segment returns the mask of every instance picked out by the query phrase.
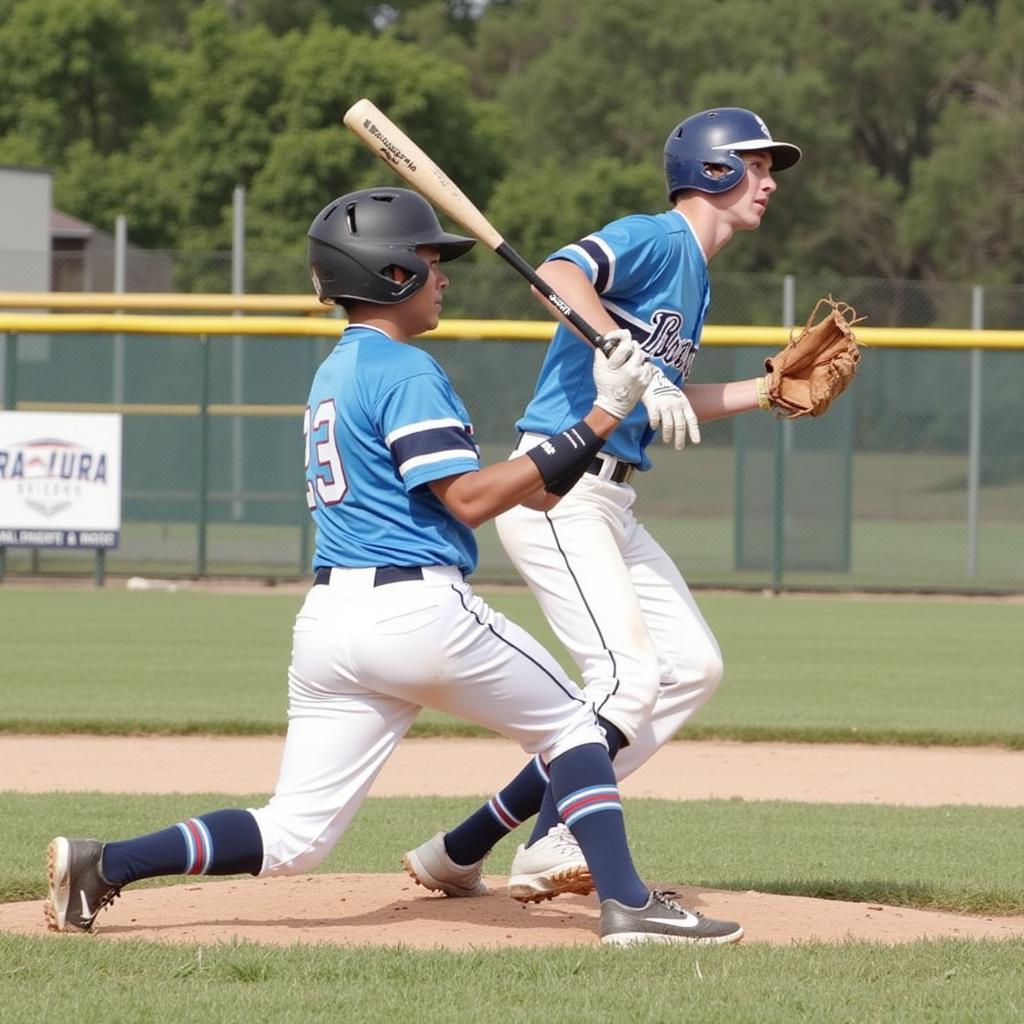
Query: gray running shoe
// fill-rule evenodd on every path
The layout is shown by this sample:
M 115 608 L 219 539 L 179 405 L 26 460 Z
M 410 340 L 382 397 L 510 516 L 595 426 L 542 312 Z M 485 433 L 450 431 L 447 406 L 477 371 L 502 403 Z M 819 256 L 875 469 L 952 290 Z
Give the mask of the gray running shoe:
M 420 885 L 434 891 L 440 891 L 451 897 L 470 897 L 488 895 L 489 889 L 481 879 L 483 859 L 467 866 L 458 865 L 448 856 L 444 843 L 444 832 L 438 832 L 435 836 L 403 856 L 402 862 L 406 872 Z
M 738 923 L 713 919 L 686 909 L 674 900 L 672 892 L 654 891 L 645 906 L 631 909 L 612 899 L 601 901 L 601 941 L 606 944 L 629 945 L 642 943 L 725 944 L 739 941 L 743 935 L 743 929 Z
M 87 932 L 91 930 L 98 911 L 109 904 L 119 895 L 121 887 L 110 882 L 103 876 L 100 865 L 104 844 L 98 840 L 57 837 L 49 845 L 47 855 L 47 869 L 50 897 L 43 903 L 48 929 L 62 932 L 74 930 Z
M 508 897 L 524 903 L 544 901 L 566 893 L 586 895 L 594 890 L 591 874 L 576 838 L 563 822 L 551 827 L 548 833 L 529 847 L 520 845 L 512 861 L 508 886 Z

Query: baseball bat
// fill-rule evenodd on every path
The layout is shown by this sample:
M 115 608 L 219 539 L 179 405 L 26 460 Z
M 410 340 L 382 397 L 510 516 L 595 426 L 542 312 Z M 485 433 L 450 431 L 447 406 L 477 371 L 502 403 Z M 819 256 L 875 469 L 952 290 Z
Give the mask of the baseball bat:
M 379 110 L 369 99 L 363 98 L 351 106 L 343 117 L 343 122 L 368 148 L 382 159 L 389 167 L 429 201 L 494 251 L 528 282 L 589 342 L 609 355 L 615 346 L 614 342 L 608 342 L 538 275 L 532 267 L 515 251 L 467 196 L 415 142 Z

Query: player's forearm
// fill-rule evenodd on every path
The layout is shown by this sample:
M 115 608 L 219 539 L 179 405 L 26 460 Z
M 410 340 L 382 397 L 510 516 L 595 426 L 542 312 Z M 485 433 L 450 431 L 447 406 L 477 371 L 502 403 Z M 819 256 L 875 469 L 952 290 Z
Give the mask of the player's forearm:
M 549 493 L 537 464 L 532 458 L 522 457 L 488 466 L 477 471 L 432 482 L 430 487 L 452 514 L 464 524 L 474 529 L 518 504 L 542 511 L 552 508 L 560 499 L 560 494 Z M 621 420 L 595 405 L 583 421 L 602 442 L 614 432 Z M 575 462 L 576 469 L 573 477 L 580 475 L 591 455 Z
M 700 422 L 705 422 L 755 410 L 759 408 L 757 388 L 757 377 L 752 379 L 710 384 L 686 384 L 685 393 Z
M 478 471 L 431 482 L 431 488 L 448 509 L 460 522 L 474 529 L 535 493 L 541 484 L 540 475 L 530 459 L 515 459 L 482 468 Z

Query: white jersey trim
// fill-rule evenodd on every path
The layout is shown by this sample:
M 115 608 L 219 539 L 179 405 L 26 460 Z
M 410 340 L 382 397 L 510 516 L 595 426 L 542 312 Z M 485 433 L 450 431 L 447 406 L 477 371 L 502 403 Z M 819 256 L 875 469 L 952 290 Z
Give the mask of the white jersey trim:
M 651 325 L 639 317 L 630 313 L 622 307 L 617 304 L 606 299 L 602 298 L 602 304 L 606 310 L 613 314 L 616 318 L 620 319 L 641 329 L 646 333 L 650 331 Z
M 407 460 L 398 467 L 400 474 L 404 477 L 411 471 L 421 467 L 455 459 L 471 460 L 479 464 L 479 460 L 465 448 L 457 448 L 415 456 Z

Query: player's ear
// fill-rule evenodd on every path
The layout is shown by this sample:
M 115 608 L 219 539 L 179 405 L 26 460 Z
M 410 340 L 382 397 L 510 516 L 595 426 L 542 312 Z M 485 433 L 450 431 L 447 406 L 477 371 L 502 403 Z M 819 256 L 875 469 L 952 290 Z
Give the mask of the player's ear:
M 402 267 L 396 265 L 392 265 L 384 272 L 393 280 L 399 284 L 403 284 L 410 279 L 411 275 Z

